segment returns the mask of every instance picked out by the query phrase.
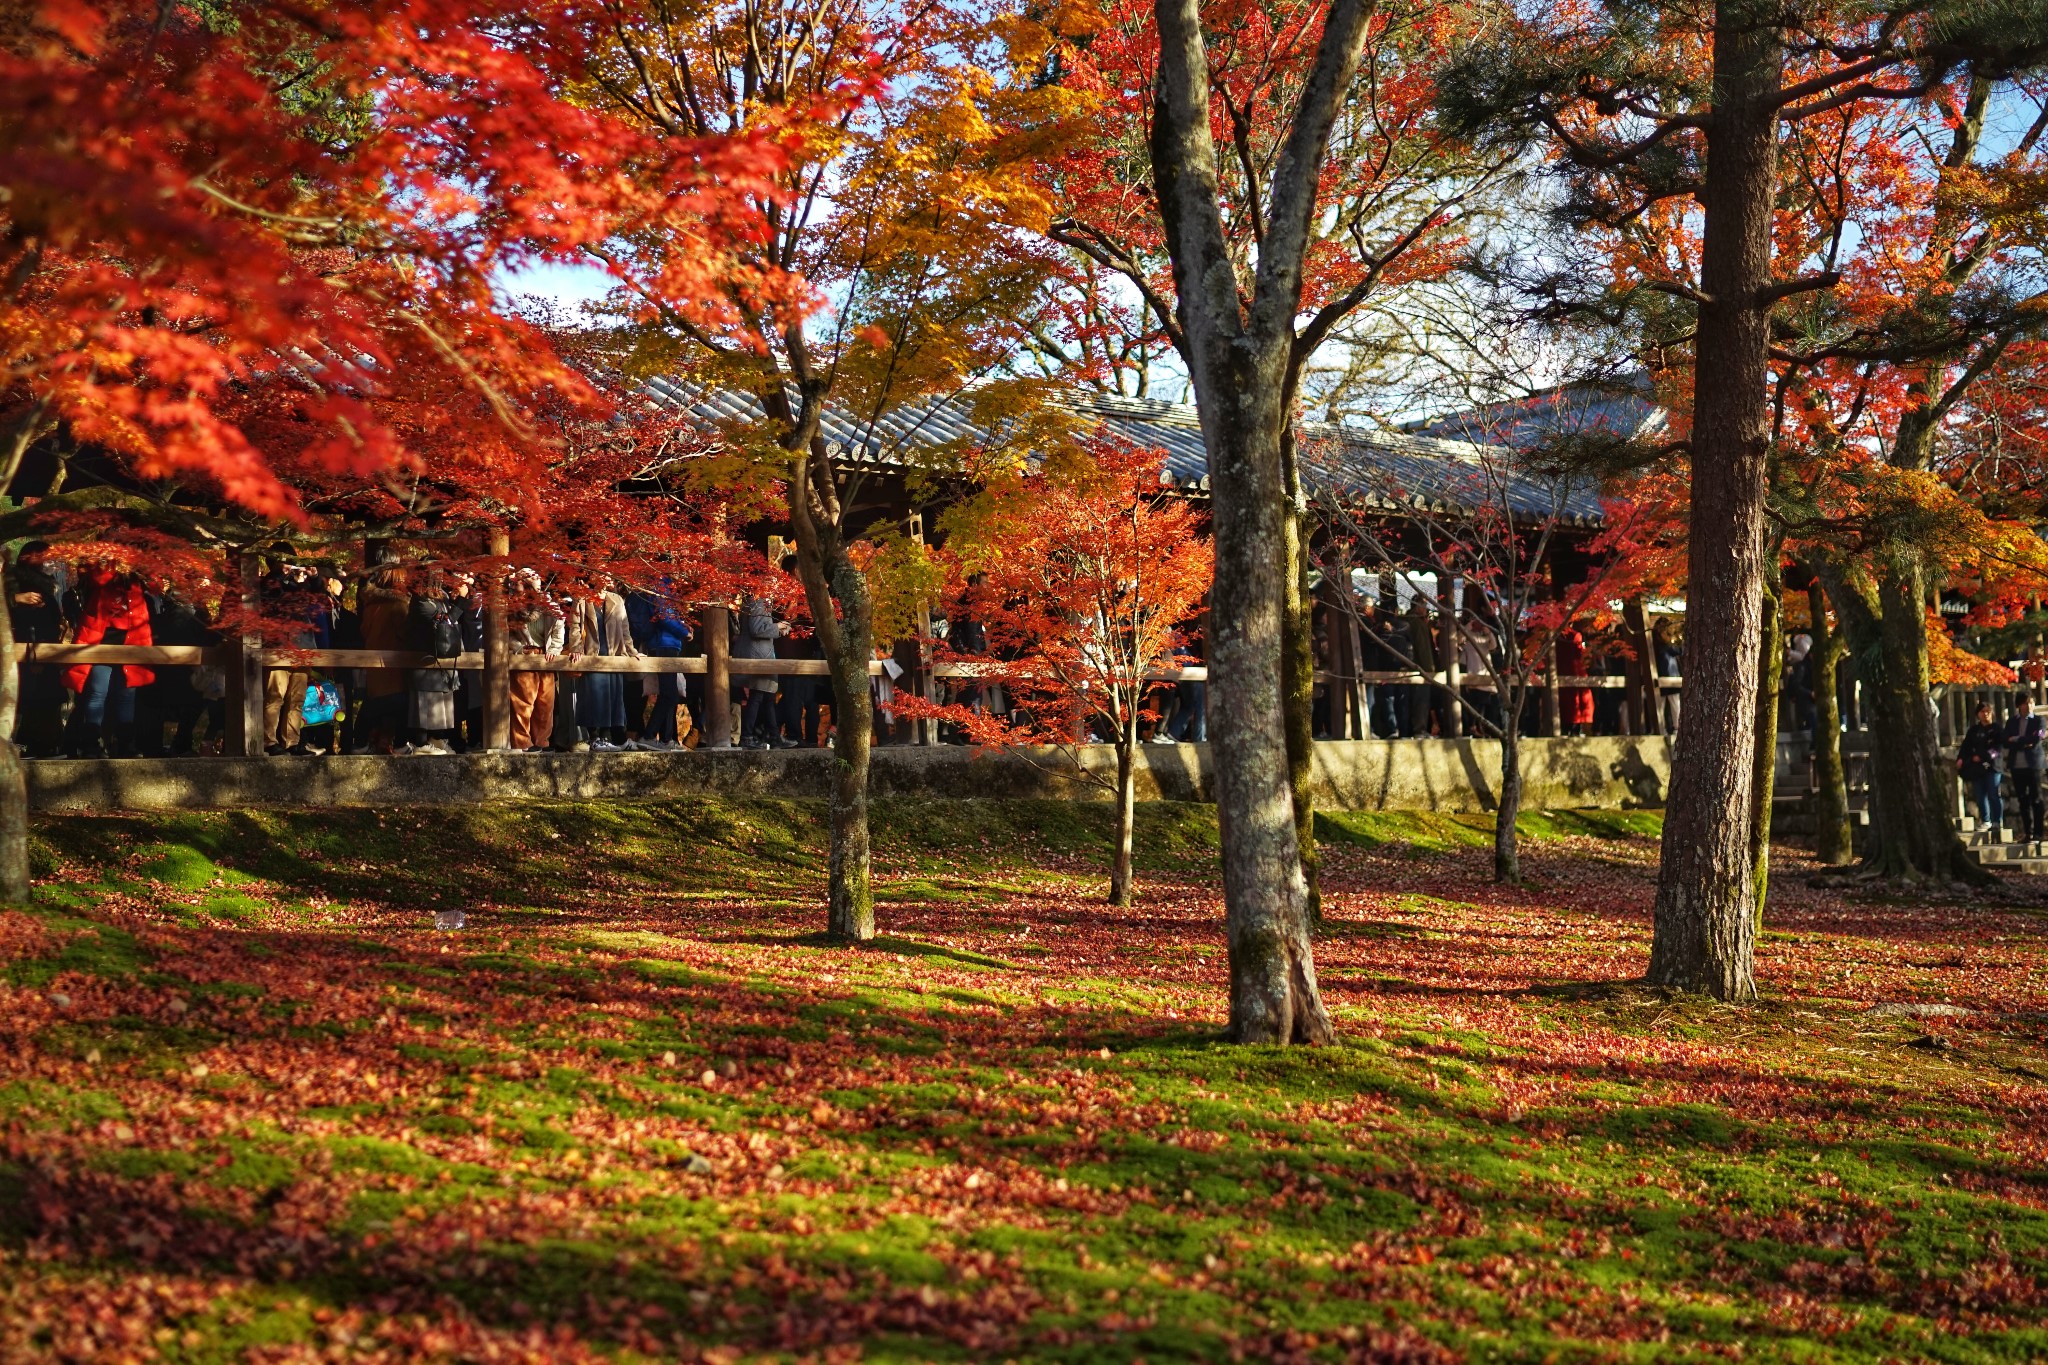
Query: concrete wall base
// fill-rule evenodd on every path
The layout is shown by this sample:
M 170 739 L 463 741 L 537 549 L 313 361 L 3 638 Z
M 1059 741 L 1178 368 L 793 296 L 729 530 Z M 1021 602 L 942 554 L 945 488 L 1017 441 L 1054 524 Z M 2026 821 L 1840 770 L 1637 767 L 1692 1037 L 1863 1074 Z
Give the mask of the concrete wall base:
M 822 798 L 829 794 L 830 751 L 698 751 L 677 753 L 492 754 L 38 761 L 27 765 L 31 807 L 41 810 L 376 807 L 522 801 L 668 801 L 708 795 Z M 1330 809 L 1481 812 L 1493 809 L 1499 786 L 1499 745 L 1475 740 L 1329 741 L 1316 746 L 1317 801 Z M 872 793 L 881 797 L 1110 799 L 1115 757 L 1107 746 L 1084 748 L 1078 761 L 1054 751 L 982 751 L 944 746 L 876 748 L 872 768 Z M 1664 739 L 1604 737 L 1523 741 L 1525 808 L 1659 808 L 1668 786 L 1671 749 Z M 1139 800 L 1213 800 L 1211 756 L 1207 745 L 1142 745 L 1136 774 Z

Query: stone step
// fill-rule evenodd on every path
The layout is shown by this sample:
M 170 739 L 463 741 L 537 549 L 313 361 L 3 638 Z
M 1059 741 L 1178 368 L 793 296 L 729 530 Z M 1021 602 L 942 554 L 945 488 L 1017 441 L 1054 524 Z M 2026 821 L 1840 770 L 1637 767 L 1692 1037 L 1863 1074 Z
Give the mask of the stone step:
M 2002 871 L 2036 875 L 2048 874 L 2048 853 L 2037 855 L 2033 853 L 2033 845 L 2006 844 L 2002 845 L 1976 845 L 1969 848 L 1968 852 L 1974 862 L 1981 866 L 1990 866 Z
M 1981 865 L 1986 865 L 2001 873 L 2034 876 L 2048 876 L 2048 857 L 2040 858 L 2010 859 Z

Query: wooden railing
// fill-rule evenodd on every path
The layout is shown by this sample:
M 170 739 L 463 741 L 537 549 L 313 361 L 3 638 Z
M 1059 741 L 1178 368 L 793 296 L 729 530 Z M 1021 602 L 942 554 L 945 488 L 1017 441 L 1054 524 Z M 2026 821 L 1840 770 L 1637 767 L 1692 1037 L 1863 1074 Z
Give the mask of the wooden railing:
M 445 659 L 418 652 L 269 646 L 252 637 L 210 646 L 152 646 L 55 643 L 16 645 L 14 655 L 22 664 L 69 665 L 215 666 L 225 670 L 229 706 L 226 752 L 254 756 L 263 750 L 263 674 L 272 668 L 313 670 L 453 668 L 484 674 L 485 736 L 493 748 L 509 746 L 509 674 L 518 672 L 706 675 L 709 695 L 722 695 L 735 679 L 754 677 L 829 677 L 829 664 L 823 659 L 743 659 L 730 657 L 725 609 L 706 610 L 706 651 L 697 657 L 543 654 L 509 650 L 498 631 L 487 632 L 486 649 Z M 1318 672 L 1318 679 L 1355 686 L 1427 686 L 1447 689 L 1496 690 L 1496 680 L 1451 669 L 1439 672 L 1402 671 Z M 930 681 L 1002 677 L 1010 664 L 942 661 L 924 664 L 906 685 L 932 691 Z M 1616 689 L 1632 686 L 1632 678 L 1605 675 L 1558 677 L 1553 685 L 1561 688 Z M 705 721 L 706 740 L 715 746 L 731 742 L 731 718 L 726 707 L 708 706 Z M 1204 665 L 1149 670 L 1146 680 L 1163 683 L 1206 681 L 1209 673 Z M 1662 677 L 1652 680 L 1660 693 L 1681 689 L 1681 678 Z M 870 675 L 883 673 L 884 660 L 870 661 Z M 926 743 L 932 738 L 929 726 L 920 729 Z

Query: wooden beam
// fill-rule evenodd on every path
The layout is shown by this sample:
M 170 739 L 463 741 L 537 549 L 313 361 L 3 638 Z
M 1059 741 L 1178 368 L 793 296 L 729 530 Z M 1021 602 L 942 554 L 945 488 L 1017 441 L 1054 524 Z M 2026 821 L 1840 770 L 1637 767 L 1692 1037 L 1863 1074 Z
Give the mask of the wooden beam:
M 510 703 L 511 647 L 507 606 L 507 583 L 503 563 L 510 554 L 509 534 L 501 529 L 490 532 L 488 551 L 500 563 L 483 586 L 485 593 L 482 694 L 484 745 L 490 751 L 505 751 L 511 748 L 511 707 Z
M 707 607 L 703 613 L 704 653 L 701 662 L 706 673 L 704 730 L 706 746 L 713 748 L 729 747 L 732 743 L 730 629 L 730 608 L 722 604 Z
M 225 641 L 226 707 L 227 731 L 223 752 L 231 756 L 261 757 L 265 748 L 264 723 L 264 657 L 261 636 L 243 635 Z M 254 611 L 258 604 L 259 588 L 255 557 L 244 555 L 238 565 L 244 607 Z

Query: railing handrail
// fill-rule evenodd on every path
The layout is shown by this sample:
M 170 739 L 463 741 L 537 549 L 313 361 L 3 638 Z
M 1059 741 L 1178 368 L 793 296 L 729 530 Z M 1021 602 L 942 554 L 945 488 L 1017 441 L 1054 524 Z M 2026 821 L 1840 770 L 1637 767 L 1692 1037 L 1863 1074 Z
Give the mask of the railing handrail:
M 226 666 L 233 660 L 229 646 L 155 646 L 32 642 L 13 647 L 17 662 L 59 665 Z M 268 668 L 450 668 L 479 671 L 486 666 L 484 654 L 474 651 L 443 659 L 421 652 L 281 646 L 264 646 L 262 664 Z M 708 670 L 705 657 L 565 654 L 551 657 L 535 652 L 513 652 L 506 661 L 510 671 L 642 674 L 703 674 Z M 831 672 L 827 660 L 807 658 L 748 659 L 729 658 L 725 667 L 732 677 L 825 677 Z M 1387 671 L 1317 672 L 1319 680 L 1384 685 L 1452 686 L 1449 672 Z M 1000 678 L 1013 671 L 1007 662 L 942 661 L 930 666 L 932 676 L 953 679 Z M 1560 676 L 1560 688 L 1625 689 L 1633 680 L 1617 675 Z M 1147 670 L 1147 682 L 1207 681 L 1206 665 Z M 1461 686 L 1483 691 L 1498 689 L 1495 678 L 1464 673 L 1455 680 Z M 1661 690 L 1679 690 L 1683 679 L 1663 676 L 1653 680 Z M 872 676 L 883 672 L 884 660 L 873 660 L 867 669 Z

